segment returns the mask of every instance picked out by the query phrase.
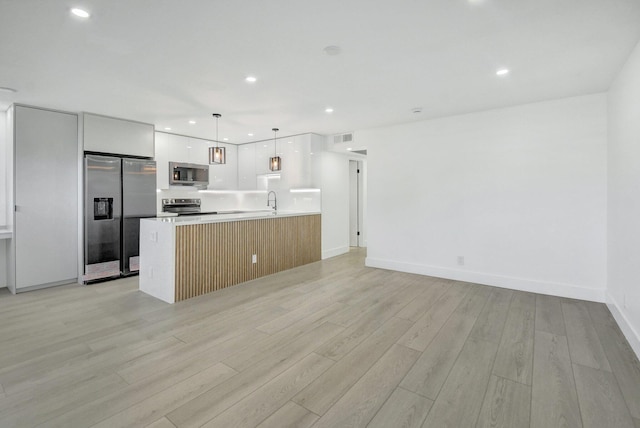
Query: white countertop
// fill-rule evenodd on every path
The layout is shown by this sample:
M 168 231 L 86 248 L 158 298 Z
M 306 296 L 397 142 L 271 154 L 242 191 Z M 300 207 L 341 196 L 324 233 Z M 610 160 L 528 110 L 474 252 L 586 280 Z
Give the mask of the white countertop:
M 259 211 L 245 212 L 239 213 L 219 214 L 180 216 L 154 218 L 142 219 L 142 221 L 150 221 L 166 223 L 171 223 L 177 225 L 186 225 L 210 223 L 258 219 L 268 217 L 280 217 L 299 216 L 320 214 L 320 212 L 280 211 L 266 211 L 263 210 Z

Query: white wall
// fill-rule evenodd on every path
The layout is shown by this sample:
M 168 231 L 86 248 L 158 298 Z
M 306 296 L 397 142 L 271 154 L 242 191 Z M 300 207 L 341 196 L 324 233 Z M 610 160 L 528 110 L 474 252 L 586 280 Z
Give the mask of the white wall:
M 7 173 L 8 169 L 6 163 L 10 161 L 7 157 L 7 146 L 9 143 L 7 140 L 8 136 L 7 121 L 7 116 L 5 112 L 0 113 L 0 164 L 2 168 L 0 172 L 0 225 L 7 225 L 7 220 L 8 180 Z
M 15 108 L 12 106 L 7 110 L 6 121 L 6 144 L 5 148 L 6 164 L 6 225 L 13 230 L 14 214 L 14 158 L 14 134 L 13 125 Z M 6 284 L 10 291 L 15 294 L 16 291 L 15 286 L 15 239 L 10 239 L 6 244 Z
M 7 190 L 8 182 L 7 178 L 8 169 L 6 166 L 8 161 L 7 156 L 7 145 L 9 144 L 7 141 L 7 117 L 4 111 L 0 115 L 0 163 L 1 167 L 0 172 L 0 225 L 7 225 L 7 215 L 8 195 Z M 7 286 L 7 240 L 0 240 L 0 288 Z
M 339 255 L 349 251 L 349 157 L 329 151 L 323 151 L 321 157 L 322 220 L 322 259 Z
M 608 299 L 613 313 L 637 355 L 640 355 L 640 119 L 640 43 L 635 49 L 610 89 L 609 98 L 608 200 Z
M 354 138 L 368 148 L 368 250 L 367 265 L 537 292 L 604 302 L 606 278 L 606 94 L 597 94 L 382 128 L 357 131 Z M 459 265 L 458 257 L 464 257 L 464 265 Z

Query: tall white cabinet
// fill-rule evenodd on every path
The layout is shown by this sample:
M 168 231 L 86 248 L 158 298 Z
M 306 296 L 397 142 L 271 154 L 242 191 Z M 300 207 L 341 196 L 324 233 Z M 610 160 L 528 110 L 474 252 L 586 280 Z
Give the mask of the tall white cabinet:
M 13 223 L 14 233 L 11 245 L 8 281 L 10 289 L 14 292 L 77 281 L 78 263 L 78 137 L 78 116 L 75 114 L 32 107 L 17 105 L 13 107 L 13 121 L 12 125 L 14 165 L 14 216 Z

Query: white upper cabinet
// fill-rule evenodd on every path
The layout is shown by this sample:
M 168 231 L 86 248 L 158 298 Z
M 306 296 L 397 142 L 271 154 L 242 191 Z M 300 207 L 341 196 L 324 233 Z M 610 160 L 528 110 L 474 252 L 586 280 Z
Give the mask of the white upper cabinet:
M 240 145 L 218 144 L 226 149 L 226 164 L 209 166 L 209 190 L 284 190 L 292 188 L 300 188 L 319 187 L 313 177 L 319 177 L 316 166 L 322 147 L 322 137 L 312 134 L 305 134 L 300 136 L 277 138 L 277 153 L 282 159 L 282 171 L 270 171 L 269 166 L 269 158 L 275 155 L 274 140 Z M 208 164 L 208 150 L 216 143 L 206 140 L 156 132 L 156 156 L 158 189 L 169 189 L 168 161 L 202 164 Z
M 169 189 L 169 167 L 168 146 L 170 135 L 165 133 L 156 132 L 155 141 L 155 149 L 156 173 L 157 189 Z
M 82 135 L 84 151 L 126 155 L 154 158 L 155 153 L 154 142 L 154 125 L 122 119 L 114 118 L 87 113 L 83 113 L 82 117 L 83 123 L 83 135 Z
M 313 134 L 305 134 L 278 140 L 278 152 L 281 152 L 282 162 L 282 169 L 281 174 L 282 188 L 305 188 L 314 187 L 313 176 L 314 166 L 314 159 L 318 159 L 319 154 L 322 145 L 312 140 Z
M 321 156 L 324 144 L 324 138 L 317 134 L 310 134 L 310 149 L 309 182 L 308 184 L 310 188 L 321 188 L 321 169 L 322 165 Z M 306 187 L 305 185 L 300 187 Z
M 186 162 L 196 164 L 207 165 L 209 164 L 208 153 L 208 149 L 211 143 L 206 140 L 195 138 L 188 138 L 186 144 L 187 142 L 187 146 L 188 156 L 187 154 L 188 161 Z
M 270 158 L 274 156 L 274 141 L 267 141 L 263 142 L 254 143 L 255 149 L 255 171 L 256 175 L 261 175 L 268 174 L 272 172 L 269 168 L 269 162 Z
M 273 140 L 238 146 L 238 186 L 240 190 L 268 189 L 281 190 L 293 188 L 300 188 L 319 187 L 314 177 L 319 176 L 316 167 L 322 147 L 322 137 L 312 134 L 306 134 L 297 136 L 277 138 L 277 151 Z M 268 160 L 276 154 L 281 157 L 282 167 L 281 171 L 270 171 Z
M 243 145 L 237 146 L 238 166 L 238 189 L 243 190 L 256 190 L 256 167 L 255 144 L 245 144 Z
M 219 144 L 220 147 L 224 147 L 226 152 L 226 164 L 212 164 L 209 168 L 209 184 L 208 189 L 219 190 L 234 190 L 238 189 L 238 150 L 237 146 L 228 144 Z M 215 143 L 212 142 L 210 146 L 215 146 Z M 207 150 L 207 160 L 208 158 L 208 145 Z
M 167 153 L 168 161 L 173 162 L 191 163 L 190 156 L 191 146 L 189 141 L 189 137 L 182 136 L 178 135 L 168 134 L 167 147 Z
M 189 163 L 204 165 L 208 165 L 208 149 L 211 143 L 206 140 L 178 135 L 172 134 L 163 134 L 167 136 L 167 153 L 168 161 L 174 162 Z
M 209 165 L 209 158 L 209 148 L 216 144 L 207 140 L 160 132 L 156 132 L 156 151 L 155 158 L 157 166 L 157 181 L 158 189 L 169 190 L 169 162 L 191 163 L 209 166 L 209 182 L 208 189 L 223 190 L 233 190 L 238 188 L 238 166 L 237 149 L 235 145 L 221 144 L 219 146 L 226 147 L 227 164 L 219 165 Z
M 288 168 L 284 171 L 286 175 L 286 180 L 289 188 L 302 188 L 310 186 L 310 176 L 311 170 L 310 166 L 311 154 L 310 136 L 308 134 L 299 136 L 288 140 L 286 146 L 288 150 L 287 156 L 289 157 Z

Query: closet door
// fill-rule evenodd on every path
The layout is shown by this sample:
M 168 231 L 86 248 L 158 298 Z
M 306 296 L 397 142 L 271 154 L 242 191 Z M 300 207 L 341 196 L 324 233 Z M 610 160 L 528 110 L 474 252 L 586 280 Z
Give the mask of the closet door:
M 78 267 L 78 116 L 74 114 L 16 105 L 14 120 L 14 162 L 15 210 L 14 224 L 15 254 L 15 283 L 17 291 L 22 289 L 77 281 Z

